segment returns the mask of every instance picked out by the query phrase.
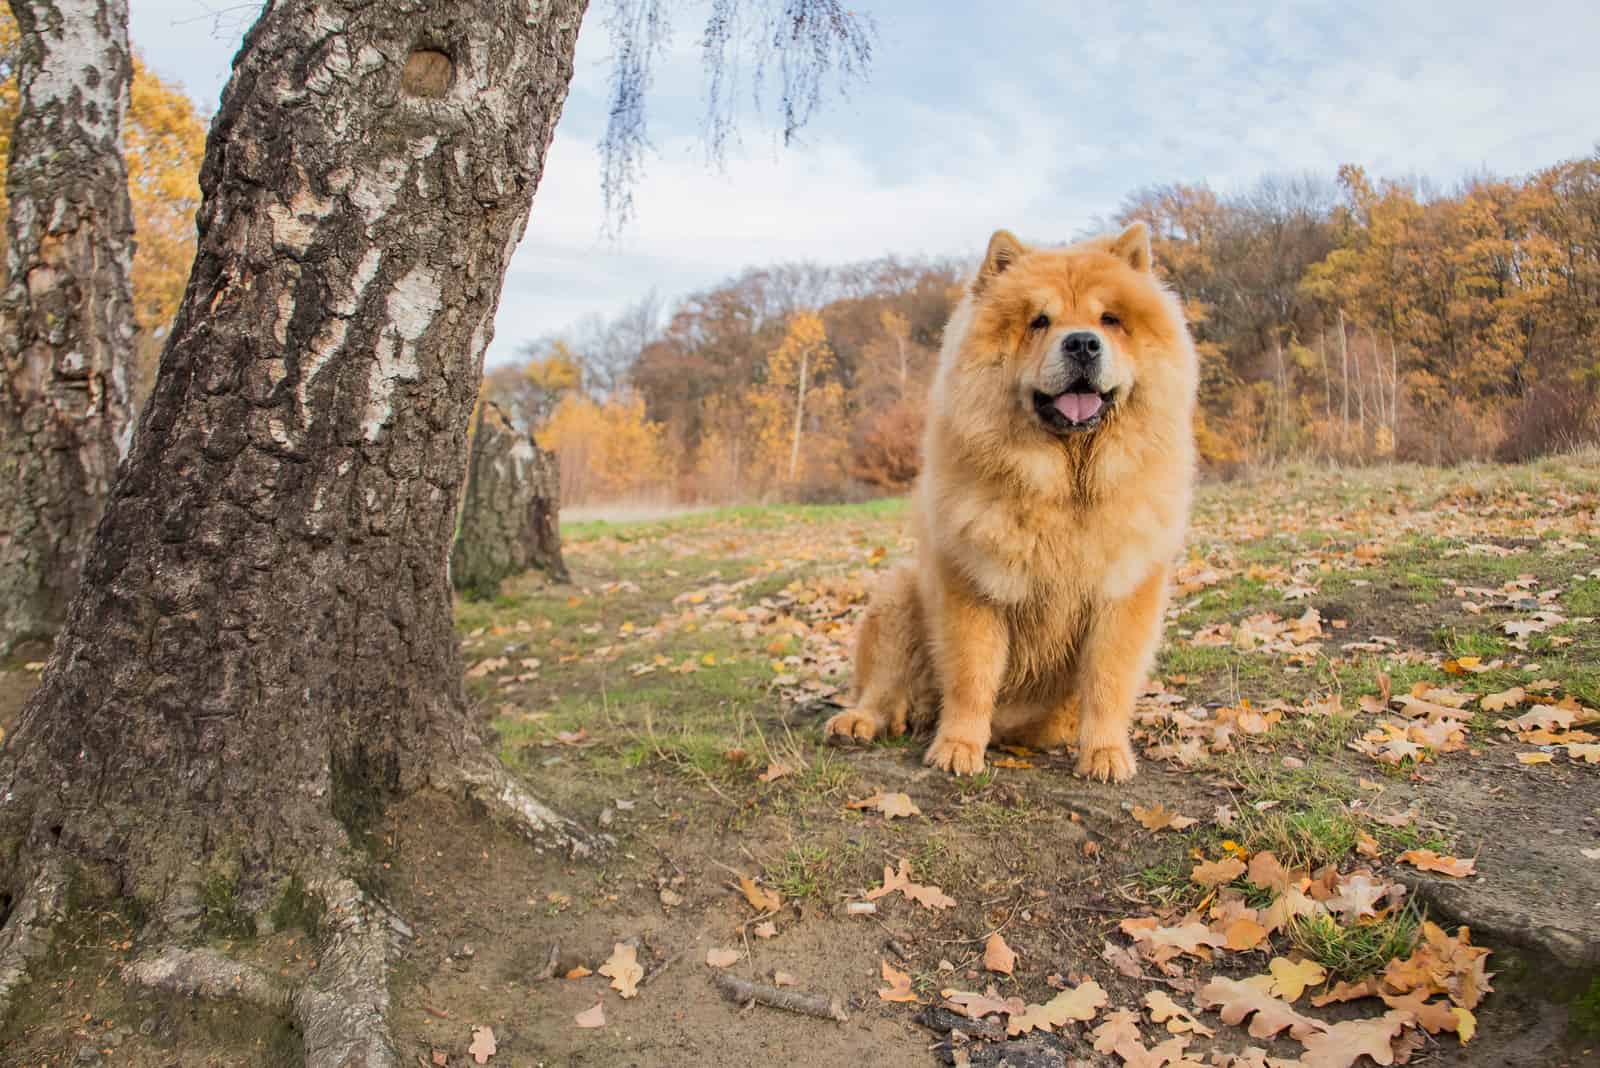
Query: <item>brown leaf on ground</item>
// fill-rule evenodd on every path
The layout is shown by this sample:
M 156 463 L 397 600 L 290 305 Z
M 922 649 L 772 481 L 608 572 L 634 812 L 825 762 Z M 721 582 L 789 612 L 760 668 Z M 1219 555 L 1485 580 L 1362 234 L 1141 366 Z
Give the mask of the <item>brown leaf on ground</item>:
M 564 974 L 564 978 L 569 979 L 580 979 L 594 974 L 592 970 L 582 965 L 577 965 Z
M 1329 1004 L 1340 1003 L 1367 997 L 1377 996 L 1383 992 L 1383 984 L 1379 977 L 1370 976 L 1357 982 L 1338 981 L 1333 987 L 1321 994 L 1314 996 L 1311 1000 L 1311 1004 L 1316 1007 L 1323 1007 Z
M 1265 926 L 1247 917 L 1241 917 L 1226 926 L 1223 933 L 1226 940 L 1225 948 L 1237 952 L 1245 952 L 1257 948 L 1269 933 Z
M 1302 996 L 1306 988 L 1322 983 L 1326 977 L 1325 969 L 1317 962 L 1310 960 L 1293 961 L 1282 956 L 1269 961 L 1269 973 L 1272 979 L 1270 993 L 1292 1004 Z
M 1132 810 L 1132 814 L 1137 821 L 1148 830 L 1159 831 L 1167 829 L 1182 830 L 1200 822 L 1196 819 L 1184 816 L 1159 803 L 1149 808 L 1135 806 Z
M 769 939 L 776 936 L 778 932 L 775 924 L 770 920 L 757 924 L 752 928 L 752 932 L 757 937 L 763 939 Z
M 1414 849 L 1401 853 L 1397 859 L 1401 862 L 1409 864 L 1421 870 L 1439 873 L 1454 878 L 1462 878 L 1475 873 L 1475 859 L 1461 859 L 1451 856 L 1442 856 L 1430 849 Z
M 1015 966 L 1016 955 L 997 931 L 990 935 L 986 941 L 983 961 L 985 969 L 999 974 L 1012 975 Z
M 1196 864 L 1191 873 L 1190 880 L 1201 886 L 1211 887 L 1229 883 L 1246 872 L 1246 864 L 1235 857 L 1227 857 L 1217 861 Z
M 714 947 L 707 951 L 705 961 L 708 966 L 715 968 L 725 968 L 734 964 L 740 959 L 741 955 L 739 951 L 735 949 L 719 947 Z
M 1250 860 L 1246 877 L 1249 882 L 1255 886 L 1276 891 L 1281 893 L 1290 887 L 1296 880 L 1294 876 L 1284 868 L 1271 851 L 1264 851 L 1254 855 Z
M 472 1041 L 468 1048 L 468 1052 L 476 1064 L 484 1065 L 497 1053 L 497 1046 L 492 1027 L 484 1026 L 472 1028 Z
M 599 974 L 612 978 L 611 987 L 617 990 L 624 999 L 635 997 L 637 993 L 637 984 L 643 978 L 644 970 L 637 962 L 637 951 L 634 946 L 623 943 L 615 943 L 611 957 L 598 969 Z
M 881 960 L 881 976 L 890 986 L 878 990 L 877 994 L 881 1000 L 889 1002 L 903 1002 L 916 1003 L 918 999 L 911 986 L 912 980 L 909 973 L 895 969 L 885 960 Z
M 948 1007 L 964 1016 L 975 1019 L 994 1014 L 1010 1015 L 1025 1012 L 1025 1005 L 1021 997 L 1000 998 L 994 985 L 990 985 L 985 993 L 981 994 L 948 989 L 942 991 L 941 996 Z
M 1516 686 L 1504 691 L 1483 696 L 1480 701 L 1480 707 L 1487 712 L 1498 712 L 1520 704 L 1526 699 L 1527 693 L 1522 687 Z
M 1128 1009 L 1117 1009 L 1109 1012 L 1104 1021 L 1091 1031 L 1096 1052 L 1111 1053 L 1122 1047 L 1132 1044 L 1142 1045 L 1142 1034 L 1139 1028 L 1139 1015 L 1136 1011 Z
M 775 891 L 758 886 L 751 877 L 740 875 L 738 885 L 747 902 L 759 912 L 774 912 L 781 908 L 783 903 L 782 896 Z
M 920 815 L 920 810 L 904 792 L 884 794 L 880 791 L 867 798 L 855 801 L 848 802 L 847 807 L 854 809 L 866 809 L 880 812 L 887 819 Z
M 575 1015 L 574 1019 L 576 1024 L 580 1028 L 591 1029 L 604 1027 L 606 1023 L 604 1012 L 604 1001 L 597 1003 L 589 1009 Z
M 1390 1065 L 1394 1061 L 1392 1042 L 1408 1026 L 1405 1013 L 1392 1011 L 1381 1017 L 1345 1021 L 1331 1025 L 1322 1033 L 1309 1035 L 1301 1040 L 1306 1050 L 1301 1062 L 1308 1068 L 1349 1068 L 1364 1055 L 1370 1057 L 1377 1065 Z
M 1342 879 L 1337 893 L 1323 902 L 1330 912 L 1336 913 L 1347 920 L 1357 920 L 1365 916 L 1377 916 L 1377 903 L 1388 893 L 1389 886 L 1365 873 L 1357 872 Z
M 1167 993 L 1160 991 L 1152 991 L 1146 994 L 1144 1003 L 1154 1023 L 1165 1023 L 1168 1031 L 1176 1034 L 1193 1033 L 1208 1037 L 1213 1036 L 1215 1032 L 1210 1028 L 1202 1024 L 1186 1009 L 1177 1003 Z
M 1061 1026 L 1070 1020 L 1085 1021 L 1093 1019 L 1099 1009 L 1107 1004 L 1108 995 L 1094 980 L 1088 980 L 1078 986 L 1060 993 L 1042 1005 L 1028 1004 L 1024 1012 L 1010 1016 L 1007 1025 L 1008 1034 L 1014 1036 L 1036 1029 L 1048 1031 Z
M 767 770 L 757 777 L 759 781 L 769 783 L 792 774 L 792 769 L 785 765 L 774 763 L 769 763 Z
M 911 883 L 909 861 L 901 858 L 897 871 L 885 865 L 883 885 L 867 892 L 865 898 L 871 901 L 897 890 L 909 899 L 927 909 L 941 909 L 953 907 L 958 903 L 936 886 Z
M 794 986 L 798 984 L 798 979 L 790 973 L 780 970 L 773 973 L 773 985 L 777 987 Z
M 1324 1026 L 1321 1022 L 1297 1013 L 1287 1004 L 1248 982 L 1221 977 L 1212 979 L 1195 997 L 1201 1008 L 1218 1009 L 1224 1022 L 1231 1025 L 1238 1025 L 1247 1017 L 1252 1017 L 1247 1031 L 1254 1038 L 1271 1038 L 1287 1028 L 1293 1037 L 1300 1039 L 1323 1030 Z

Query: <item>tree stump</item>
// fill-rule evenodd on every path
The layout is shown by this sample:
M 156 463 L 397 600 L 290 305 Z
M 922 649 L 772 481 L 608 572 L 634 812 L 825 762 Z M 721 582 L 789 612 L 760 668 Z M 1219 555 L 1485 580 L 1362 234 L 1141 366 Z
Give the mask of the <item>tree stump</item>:
M 532 434 L 518 430 L 494 402 L 482 400 L 474 417 L 466 483 L 450 563 L 453 587 L 471 597 L 492 597 L 503 579 L 535 567 L 558 581 L 569 580 L 561 553 L 559 529 L 559 465 L 556 455 L 539 447 Z

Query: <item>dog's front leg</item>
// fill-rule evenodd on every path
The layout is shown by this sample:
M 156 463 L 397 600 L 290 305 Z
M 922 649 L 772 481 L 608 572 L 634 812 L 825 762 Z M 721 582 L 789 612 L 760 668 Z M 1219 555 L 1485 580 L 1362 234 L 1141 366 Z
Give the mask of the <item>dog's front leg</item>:
M 1007 667 L 1008 639 L 1005 622 L 991 605 L 981 602 L 956 583 L 947 583 L 941 593 L 935 646 L 942 700 L 937 730 L 923 763 L 961 775 L 976 775 L 984 769 L 984 751 L 989 741 L 996 697 Z
M 1125 781 L 1135 774 L 1136 762 L 1128 736 L 1136 698 L 1152 665 L 1161 636 L 1168 578 L 1166 567 L 1159 567 L 1125 598 L 1095 605 L 1083 650 L 1079 681 L 1079 753 L 1076 770 L 1081 775 L 1106 781 Z

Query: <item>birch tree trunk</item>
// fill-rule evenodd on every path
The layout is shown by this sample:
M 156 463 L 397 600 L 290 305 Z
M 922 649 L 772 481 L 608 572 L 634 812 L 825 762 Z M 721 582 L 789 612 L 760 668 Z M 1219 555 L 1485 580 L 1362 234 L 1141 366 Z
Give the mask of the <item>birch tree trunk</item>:
M 348 813 L 425 785 L 472 790 L 550 840 L 581 851 L 587 839 L 522 792 L 470 731 L 446 568 L 465 465 L 466 436 L 505 269 L 525 225 L 569 80 L 584 0 L 271 0 L 246 37 L 206 145 L 196 261 L 138 433 L 84 566 L 84 579 L 42 680 L 0 758 L 0 898 L 47 900 L 63 866 L 97 868 L 121 893 L 144 901 L 159 931 L 192 925 L 197 882 L 225 875 L 246 909 L 265 909 L 289 872 L 301 875 L 335 910 L 316 974 L 291 997 L 312 1066 L 395 1064 L 385 1025 L 384 932 L 345 872 Z M 155 959 L 129 977 L 185 992 L 257 989 L 187 955 Z M 16 908 L 0 944 L 0 1011 L 17 945 L 29 942 Z
M 19 109 L 10 148 L 5 289 L 0 295 L 0 655 L 23 639 L 51 637 L 64 621 L 83 558 L 131 433 L 129 381 L 135 334 L 130 285 L 133 224 L 121 138 L 131 79 L 126 0 L 12 0 L 20 34 Z
M 809 365 L 809 349 L 802 349 L 799 372 L 797 395 L 788 478 L 790 482 L 794 481 L 797 473 L 803 425 L 804 411 Z
M 475 414 L 466 481 L 457 533 L 451 554 L 450 577 L 455 588 L 472 596 L 493 597 L 503 579 L 536 567 L 562 583 L 568 576 L 561 554 L 558 519 L 560 503 L 560 469 L 555 455 L 539 447 L 531 434 L 516 429 L 496 405 L 484 399 Z

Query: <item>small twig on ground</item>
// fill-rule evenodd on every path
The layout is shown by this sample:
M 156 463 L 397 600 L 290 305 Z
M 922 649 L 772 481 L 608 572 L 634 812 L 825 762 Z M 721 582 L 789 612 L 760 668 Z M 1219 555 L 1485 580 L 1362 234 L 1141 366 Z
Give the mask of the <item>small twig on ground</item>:
M 533 982 L 542 982 L 551 979 L 555 976 L 559 963 L 560 946 L 558 942 L 553 942 L 550 947 L 545 964 L 533 978 Z
M 641 987 L 648 984 L 663 972 L 682 955 L 681 952 L 672 955 L 655 964 L 646 972 L 637 985 Z
M 716 976 L 716 984 L 725 997 L 742 1004 L 756 1003 L 787 1011 L 836 1021 L 842 1023 L 848 1022 L 848 1017 L 838 1000 L 818 995 L 780 989 L 776 987 L 744 980 L 727 973 L 721 973 Z

